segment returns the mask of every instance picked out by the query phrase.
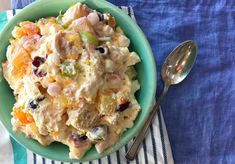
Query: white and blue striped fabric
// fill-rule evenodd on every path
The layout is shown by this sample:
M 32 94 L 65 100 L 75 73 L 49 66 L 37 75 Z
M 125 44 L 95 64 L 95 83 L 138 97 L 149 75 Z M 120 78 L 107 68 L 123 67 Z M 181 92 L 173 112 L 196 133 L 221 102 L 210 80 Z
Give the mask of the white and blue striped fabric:
M 100 159 L 88 162 L 78 163 L 73 163 L 76 164 L 173 164 L 174 162 L 168 137 L 164 121 L 161 110 L 160 109 L 157 115 L 149 130 L 148 134 L 143 142 L 137 157 L 135 160 L 130 162 L 125 159 L 125 155 L 133 140 L 116 152 Z M 11 138 L 7 132 L 4 128 L 0 122 L 0 164 L 72 164 L 72 163 L 63 162 L 51 160 L 40 156 L 24 148 Z M 120 8 L 134 20 L 135 20 L 133 9 L 130 7 L 121 6 Z M 5 12 L 5 15 L 7 20 L 11 19 L 16 13 L 21 10 L 10 10 Z

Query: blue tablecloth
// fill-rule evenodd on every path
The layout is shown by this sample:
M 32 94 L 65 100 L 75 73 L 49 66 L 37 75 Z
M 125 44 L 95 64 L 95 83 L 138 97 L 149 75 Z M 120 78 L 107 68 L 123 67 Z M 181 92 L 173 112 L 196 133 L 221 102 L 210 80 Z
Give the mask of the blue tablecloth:
M 152 0 L 109 0 L 116 5 L 129 5 L 134 8 L 138 24 L 142 29 L 146 35 L 152 47 L 154 52 L 158 70 L 158 95 L 162 88 L 159 71 L 165 58 L 174 47 L 181 42 L 188 39 L 192 39 L 196 41 L 198 46 L 198 56 L 194 67 L 190 75 L 180 84 L 171 88 L 165 100 L 162 104 L 163 112 L 173 152 L 175 163 L 196 163 L 230 164 L 235 163 L 235 1 L 228 1 L 222 0 L 215 2 L 212 0 L 203 1 L 195 0 L 190 1 L 184 0 L 180 1 L 160 0 L 162 1 Z M 13 0 L 12 3 L 13 8 L 21 8 L 33 0 Z

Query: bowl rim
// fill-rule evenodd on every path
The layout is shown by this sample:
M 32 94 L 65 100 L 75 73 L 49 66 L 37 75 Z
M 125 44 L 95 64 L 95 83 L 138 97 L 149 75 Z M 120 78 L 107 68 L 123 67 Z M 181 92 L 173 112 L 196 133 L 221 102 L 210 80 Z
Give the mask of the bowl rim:
M 77 0 L 77 2 L 79 2 L 83 3 L 87 1 L 90 1 L 94 2 L 99 5 L 100 4 L 104 4 L 114 10 L 118 11 L 119 15 L 124 19 L 126 19 L 129 23 L 129 25 L 133 26 L 136 30 L 138 34 L 141 38 L 143 43 L 146 45 L 147 49 L 146 56 L 150 59 L 151 63 L 148 63 L 150 66 L 152 70 L 153 81 L 152 82 L 152 89 L 150 94 L 149 92 L 149 97 L 151 97 L 151 103 L 149 108 L 153 108 L 152 107 L 155 101 L 155 98 L 157 86 L 157 71 L 154 56 L 150 45 L 146 37 L 143 32 L 140 28 L 129 16 L 122 12 L 122 10 L 115 5 L 111 3 L 104 0 L 98 0 L 100 1 L 92 0 Z M 89 160 L 75 159 L 65 160 L 50 156 L 50 155 L 43 153 L 39 150 L 35 149 L 29 145 L 22 141 L 19 141 L 12 130 L 8 130 L 7 125 L 5 122 L 1 121 L 3 125 L 7 130 L 11 137 L 18 143 L 25 148 L 37 154 L 47 158 L 59 161 L 70 162 L 80 162 L 91 161 L 99 158 L 92 158 Z M 22 16 L 26 14 L 29 10 L 33 10 L 36 6 L 46 2 L 48 0 L 37 0 L 27 6 L 17 13 L 12 19 L 8 21 L 0 33 L 0 38 L 2 38 L 5 32 L 7 32 L 10 27 L 15 26 L 15 21 Z M 142 127 L 143 123 L 141 127 L 136 128 L 122 143 L 116 145 L 112 150 L 112 151 L 101 153 L 103 154 L 98 157 L 101 158 L 110 154 L 120 149 L 121 148 L 131 140 L 139 131 Z M 152 109 L 149 109 L 143 117 L 143 121 L 146 121 Z M 0 120 L 2 120 L 1 115 L 0 116 Z

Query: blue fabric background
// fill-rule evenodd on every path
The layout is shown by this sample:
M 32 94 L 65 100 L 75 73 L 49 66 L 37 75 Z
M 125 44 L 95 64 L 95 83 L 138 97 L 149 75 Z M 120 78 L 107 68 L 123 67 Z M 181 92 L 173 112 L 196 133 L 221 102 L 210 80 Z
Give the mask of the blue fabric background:
M 158 96 L 162 88 L 159 71 L 165 58 L 177 44 L 188 39 L 192 39 L 196 41 L 198 46 L 198 55 L 196 63 L 190 75 L 180 84 L 171 88 L 162 105 L 165 120 L 173 152 L 175 163 L 184 163 L 203 164 L 207 163 L 220 164 L 230 164 L 235 163 L 235 3 L 233 0 L 229 1 L 221 0 L 216 2 L 212 0 L 202 1 L 196 0 L 190 1 L 184 0 L 180 1 L 160 0 L 109 0 L 116 5 L 128 5 L 134 8 L 136 18 L 139 25 L 146 35 L 152 47 L 154 52 L 158 70 Z M 12 0 L 12 8 L 22 8 L 33 0 Z

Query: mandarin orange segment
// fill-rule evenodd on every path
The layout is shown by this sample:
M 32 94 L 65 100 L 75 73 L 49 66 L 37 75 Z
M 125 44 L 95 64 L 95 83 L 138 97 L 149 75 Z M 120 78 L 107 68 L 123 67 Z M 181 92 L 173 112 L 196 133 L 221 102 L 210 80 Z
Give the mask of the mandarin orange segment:
M 27 64 L 30 60 L 30 57 L 28 53 L 20 53 L 22 54 L 18 54 L 13 61 L 14 62 L 12 62 L 14 67 L 18 69 L 23 66 Z
M 19 38 L 24 36 L 28 36 L 26 35 L 30 36 L 36 34 L 40 34 L 40 28 L 35 24 L 33 22 L 25 21 L 26 22 L 21 22 L 20 25 L 20 27 L 15 27 L 12 33 L 15 38 Z
M 71 84 L 72 82 L 73 81 L 69 79 L 65 81 L 65 86 L 67 86 Z
M 21 108 L 17 108 L 19 109 L 15 109 L 13 112 L 13 116 L 19 119 L 22 124 L 27 124 L 35 122 L 34 121 L 34 120 L 31 114 L 29 113 L 27 113 L 23 112 Z
M 14 74 L 20 77 L 23 77 L 26 73 L 27 72 L 28 64 L 31 60 L 28 54 L 26 53 L 22 53 L 18 55 L 17 55 L 13 61 L 12 63 L 14 67 L 13 73 L 14 72 L 16 73 Z

